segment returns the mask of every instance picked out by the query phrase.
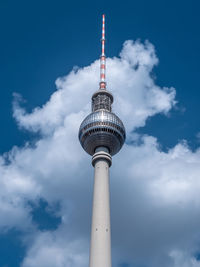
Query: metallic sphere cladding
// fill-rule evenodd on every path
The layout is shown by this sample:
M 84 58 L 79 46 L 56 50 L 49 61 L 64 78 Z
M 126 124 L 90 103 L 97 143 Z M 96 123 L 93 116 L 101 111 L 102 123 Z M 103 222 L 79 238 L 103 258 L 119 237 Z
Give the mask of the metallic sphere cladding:
M 125 139 L 125 130 L 124 126 L 122 122 L 114 113 L 104 110 L 99 110 L 88 115 L 82 123 L 80 127 L 79 134 L 79 139 L 81 144 L 83 148 L 88 154 L 93 155 L 97 147 L 107 147 L 111 155 L 115 154 L 120 150 L 124 143 Z

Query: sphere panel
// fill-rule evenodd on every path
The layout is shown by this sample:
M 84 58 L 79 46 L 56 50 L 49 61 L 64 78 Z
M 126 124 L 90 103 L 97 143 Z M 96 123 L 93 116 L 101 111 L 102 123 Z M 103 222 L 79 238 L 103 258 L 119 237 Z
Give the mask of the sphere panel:
M 88 115 L 82 123 L 79 130 L 79 139 L 84 150 L 91 155 L 93 155 L 96 148 L 100 146 L 104 146 L 108 148 L 111 155 L 116 154 L 121 148 L 125 140 L 125 129 L 121 121 L 115 114 L 105 110 L 99 110 Z

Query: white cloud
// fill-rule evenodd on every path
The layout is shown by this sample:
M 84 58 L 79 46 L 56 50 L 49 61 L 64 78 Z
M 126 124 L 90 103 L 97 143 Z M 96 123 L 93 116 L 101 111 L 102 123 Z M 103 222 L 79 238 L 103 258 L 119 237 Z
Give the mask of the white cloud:
M 113 158 L 113 165 L 111 169 L 111 193 L 113 261 L 116 267 L 122 261 L 134 262 L 149 267 L 165 267 L 189 266 L 198 266 L 198 262 L 193 256 L 198 249 L 200 234 L 198 223 L 200 219 L 200 198 L 198 193 L 200 188 L 199 177 L 200 172 L 199 163 L 200 159 L 199 150 L 193 152 L 188 148 L 186 143 L 180 143 L 167 152 L 162 152 L 155 137 L 135 135 L 131 132 L 136 128 L 144 126 L 148 118 L 158 113 L 167 114 L 175 104 L 175 89 L 166 87 L 162 88 L 156 85 L 151 73 L 152 69 L 158 62 L 153 45 L 148 42 L 142 44 L 138 41 L 126 41 L 119 58 L 107 58 L 107 73 L 108 87 L 113 94 L 115 99 L 113 109 L 125 124 L 129 140 L 140 139 L 140 144 L 126 144 L 120 153 Z M 32 148 L 28 144 L 23 148 L 15 148 L 5 156 L 9 157 L 9 165 L 4 156 L 1 157 L 0 206 L 5 219 L 0 221 L 0 229 L 15 227 L 22 229 L 33 229 L 33 236 L 26 241 L 28 248 L 22 267 L 43 266 L 52 266 L 57 267 L 68 266 L 85 267 L 88 262 L 93 172 L 89 157 L 82 149 L 78 141 L 78 131 L 81 121 L 90 111 L 90 101 L 92 93 L 98 88 L 99 66 L 99 60 L 87 67 L 73 70 L 67 76 L 57 79 L 56 83 L 57 89 L 44 106 L 34 109 L 31 113 L 27 113 L 19 104 L 19 96 L 16 96 L 14 104 L 14 115 L 19 126 L 31 131 L 42 133 L 40 138 Z M 31 220 L 29 201 L 38 201 L 39 197 L 45 199 L 50 205 L 59 200 L 61 207 L 60 211 L 54 211 L 62 218 L 62 222 L 56 231 L 40 232 Z
M 158 113 L 167 113 L 175 103 L 175 90 L 172 88 L 161 88 L 157 86 L 151 76 L 151 70 L 158 62 L 153 46 L 148 42 L 144 45 L 138 42 L 126 41 L 120 54 L 120 58 L 107 59 L 107 73 L 108 87 L 112 92 L 116 100 L 114 103 L 114 108 L 123 120 L 128 131 L 132 131 L 134 127 L 144 126 L 146 119 Z M 32 113 L 28 114 L 19 106 L 18 101 L 14 101 L 14 115 L 17 121 L 20 126 L 33 131 L 40 131 L 45 134 L 50 133 L 63 125 L 65 118 L 73 113 L 80 114 L 80 120 L 90 112 L 90 102 L 92 94 L 98 89 L 99 67 L 99 61 L 96 61 L 88 67 L 73 70 L 69 75 L 57 79 L 56 84 L 58 90 L 53 94 L 48 102 L 41 108 L 36 108 Z
M 193 257 L 189 257 L 191 256 L 187 255 L 187 251 L 185 254 L 179 251 L 172 251 L 170 255 L 174 260 L 175 261 L 175 265 L 173 266 L 178 267 L 198 267 L 200 266 L 200 262 L 195 259 L 197 258 Z
M 58 237 L 58 233 L 50 232 L 52 233 L 46 232 L 44 233 L 40 233 L 36 238 L 34 245 L 30 249 L 27 256 L 22 265 L 22 267 L 50 267 L 81 266 L 87 266 L 87 257 L 85 254 L 84 248 L 85 242 L 82 242 L 81 239 L 77 241 L 76 240 L 69 242 L 65 242 L 64 238 Z
M 146 136 L 143 140 L 142 144 L 134 147 L 126 146 L 116 160 L 120 160 L 120 167 L 124 166 L 123 174 L 119 175 L 119 170 L 114 161 L 112 169 L 112 173 L 114 188 L 112 192 L 113 212 L 113 232 L 113 238 L 118 246 L 116 252 L 116 258 L 119 250 L 124 259 L 128 258 L 148 266 L 178 266 L 174 258 L 170 256 L 175 249 L 179 250 L 183 255 L 187 251 L 186 255 L 190 257 L 199 250 L 198 243 L 200 236 L 199 225 L 200 215 L 199 211 L 200 205 L 200 200 L 199 196 L 200 184 L 199 176 L 200 172 L 200 151 L 191 152 L 185 143 L 178 144 L 166 153 L 160 150 L 159 146 L 155 138 Z M 115 221 L 118 215 L 118 222 Z

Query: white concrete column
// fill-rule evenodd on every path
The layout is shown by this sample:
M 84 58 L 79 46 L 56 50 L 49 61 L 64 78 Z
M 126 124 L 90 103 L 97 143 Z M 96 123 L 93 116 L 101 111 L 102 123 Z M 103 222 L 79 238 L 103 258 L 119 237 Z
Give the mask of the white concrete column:
M 111 158 L 110 154 L 102 150 L 98 149 L 94 155 L 92 161 L 94 168 L 94 182 L 93 201 L 92 224 L 91 234 L 90 257 L 90 267 L 111 267 L 111 240 L 110 217 L 110 204 L 109 181 L 109 168 L 111 165 Z

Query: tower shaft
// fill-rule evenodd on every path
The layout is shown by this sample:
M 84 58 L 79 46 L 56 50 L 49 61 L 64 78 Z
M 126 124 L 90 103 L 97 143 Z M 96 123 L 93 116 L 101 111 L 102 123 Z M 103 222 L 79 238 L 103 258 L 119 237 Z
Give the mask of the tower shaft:
M 110 217 L 110 204 L 109 181 L 109 167 L 111 163 L 111 157 L 104 148 L 99 148 L 100 151 L 95 153 L 93 157 L 94 175 L 94 183 L 93 200 L 92 223 L 91 236 L 90 259 L 90 267 L 111 267 L 111 240 Z

